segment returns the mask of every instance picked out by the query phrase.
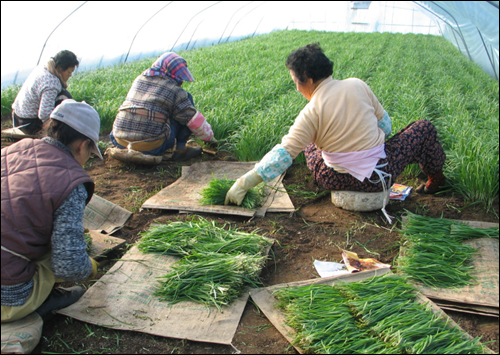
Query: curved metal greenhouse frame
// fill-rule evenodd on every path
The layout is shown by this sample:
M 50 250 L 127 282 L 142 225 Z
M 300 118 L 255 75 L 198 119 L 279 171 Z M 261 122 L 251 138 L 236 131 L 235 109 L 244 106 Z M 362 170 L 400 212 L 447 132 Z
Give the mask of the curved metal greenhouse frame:
M 119 5 L 115 2 L 107 1 L 85 2 L 45 2 L 41 9 L 51 13 L 35 16 L 28 25 L 23 24 L 8 6 L 21 5 L 23 15 L 38 11 L 20 2 L 2 2 L 2 87 L 13 84 L 21 84 L 34 67 L 46 60 L 59 50 L 70 49 L 79 55 L 80 63 L 79 71 L 155 56 L 167 51 L 176 51 L 223 43 L 279 30 L 293 29 L 348 32 L 397 32 L 441 35 L 453 44 L 460 52 L 479 65 L 491 76 L 498 80 L 498 61 L 499 1 L 381 1 L 303 2 L 251 1 L 230 2 L 226 1 L 206 2 L 197 1 L 139 2 L 124 2 Z M 8 24 L 10 18 L 15 18 L 14 26 Z M 30 28 L 27 34 L 21 28 Z M 56 21 L 56 9 L 60 10 Z

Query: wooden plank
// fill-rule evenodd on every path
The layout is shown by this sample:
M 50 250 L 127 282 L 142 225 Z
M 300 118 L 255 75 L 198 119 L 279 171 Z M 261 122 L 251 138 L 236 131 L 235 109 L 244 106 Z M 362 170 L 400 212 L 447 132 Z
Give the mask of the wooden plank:
M 456 302 L 445 301 L 434 299 L 432 301 L 441 308 L 444 309 L 460 312 L 490 316 L 495 317 L 499 317 L 499 307 L 492 307 L 480 306 L 469 304 L 464 304 Z
M 345 275 L 314 279 L 276 285 L 264 288 L 250 290 L 250 295 L 253 301 L 269 320 L 277 329 L 294 347 L 300 354 L 304 353 L 303 349 L 293 344 L 295 330 L 286 324 L 286 317 L 282 310 L 276 308 L 275 305 L 277 301 L 272 292 L 277 289 L 285 287 L 300 286 L 305 286 L 321 284 L 334 285 L 337 281 L 350 282 L 355 282 L 375 276 L 379 276 L 392 271 L 388 268 L 380 269 L 364 271 Z M 434 303 L 424 295 L 417 293 L 416 301 L 420 303 L 428 305 L 433 312 L 448 320 L 449 324 L 457 327 L 462 330 L 466 337 L 473 338 L 466 332 Z M 488 349 L 490 353 L 494 352 Z
M 98 258 L 99 256 L 103 256 L 111 251 L 116 249 L 125 244 L 126 242 L 125 240 L 120 238 L 114 237 L 110 235 L 102 233 L 98 230 L 90 230 L 89 232 L 92 239 L 92 243 L 89 254 L 93 258 Z
M 278 200 L 274 198 L 278 190 L 285 191 L 284 187 L 281 182 L 282 176 L 278 177 L 269 184 L 274 187 L 266 189 L 267 196 L 262 208 L 259 210 L 251 210 L 238 206 L 230 205 L 226 206 L 222 205 L 201 205 L 199 201 L 201 197 L 201 192 L 209 183 L 211 179 L 226 179 L 235 180 L 250 170 L 255 166 L 255 162 L 235 162 L 213 161 L 206 161 L 187 166 L 182 168 L 182 176 L 177 181 L 163 189 L 158 193 L 145 201 L 141 208 L 176 210 L 182 211 L 237 215 L 241 216 L 252 217 L 258 212 L 260 217 L 268 210 L 275 212 L 293 212 L 295 209 L 287 194 L 288 201 L 281 196 Z
M 30 135 L 23 132 L 17 128 L 13 127 L 11 128 L 5 129 L 1 131 L 1 137 L 17 139 L 30 138 L 35 138 L 38 136 L 34 135 Z

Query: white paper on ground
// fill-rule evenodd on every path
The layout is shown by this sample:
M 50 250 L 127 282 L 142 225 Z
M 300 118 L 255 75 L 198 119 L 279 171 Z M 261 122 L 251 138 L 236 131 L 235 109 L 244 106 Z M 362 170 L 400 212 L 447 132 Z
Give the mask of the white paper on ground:
M 336 276 L 338 275 L 347 274 L 351 273 L 346 268 L 345 264 L 340 263 L 323 261 L 315 260 L 314 262 L 314 266 L 319 275 L 323 278 L 326 277 Z

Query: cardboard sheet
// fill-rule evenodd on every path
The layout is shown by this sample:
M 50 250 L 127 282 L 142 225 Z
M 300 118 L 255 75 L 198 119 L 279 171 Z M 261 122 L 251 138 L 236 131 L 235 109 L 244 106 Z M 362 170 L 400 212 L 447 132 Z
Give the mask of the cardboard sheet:
M 433 288 L 418 284 L 415 285 L 420 291 L 429 298 L 436 301 L 444 309 L 448 309 L 452 310 L 498 317 L 499 297 L 499 239 L 483 238 L 463 242 L 478 250 L 473 260 L 474 270 L 473 274 L 477 279 L 478 283 L 458 288 Z M 466 223 L 476 228 L 487 228 L 498 227 L 499 223 L 494 223 L 475 221 L 468 221 L 460 220 L 459 222 Z
M 181 178 L 144 202 L 142 208 L 175 210 L 184 211 L 237 215 L 250 217 L 257 216 L 263 217 L 266 212 L 294 212 L 295 209 L 282 183 L 283 175 L 279 176 L 269 184 L 273 188 L 266 188 L 267 197 L 261 208 L 255 211 L 238 206 L 208 205 L 201 205 L 199 201 L 201 197 L 201 191 L 208 186 L 208 184 L 212 178 L 236 180 L 254 167 L 255 162 L 240 162 L 206 161 L 183 167 Z
M 293 345 L 293 338 L 295 330 L 284 323 L 286 318 L 283 312 L 275 307 L 276 299 L 272 293 L 276 289 L 293 286 L 303 286 L 317 284 L 333 285 L 337 282 L 341 281 L 346 282 L 355 282 L 375 276 L 379 276 L 392 271 L 388 268 L 360 272 L 352 274 L 307 280 L 297 282 L 281 284 L 259 289 L 250 289 L 250 295 L 252 299 L 259 308 L 266 316 L 269 320 L 288 341 Z M 438 307 L 424 295 L 417 294 L 417 301 L 430 306 L 433 312 L 449 320 L 450 324 L 460 327 Z M 299 347 L 294 345 L 295 349 L 300 353 L 304 351 Z M 471 337 L 468 333 L 464 332 L 467 336 Z
M 184 301 L 174 304 L 159 300 L 153 295 L 158 283 L 157 277 L 163 276 L 170 270 L 170 266 L 180 258 L 174 256 L 151 254 L 143 254 L 134 246 L 74 304 L 57 312 L 68 316 L 86 322 L 109 328 L 142 332 L 160 336 L 230 345 L 245 307 L 248 297 L 248 292 L 244 292 L 240 298 L 232 303 L 229 307 L 224 307 L 221 312 L 214 307 L 209 308 L 197 303 Z
M 123 239 L 119 238 L 108 235 L 95 230 L 90 230 L 90 235 L 92 239 L 92 244 L 90 249 L 89 256 L 94 258 L 104 255 L 110 251 L 119 247 L 125 244 L 127 242 Z
M 90 230 L 95 230 L 102 231 L 107 234 L 111 234 L 123 227 L 132 214 L 133 213 L 95 194 L 85 208 L 83 221 L 84 227 Z

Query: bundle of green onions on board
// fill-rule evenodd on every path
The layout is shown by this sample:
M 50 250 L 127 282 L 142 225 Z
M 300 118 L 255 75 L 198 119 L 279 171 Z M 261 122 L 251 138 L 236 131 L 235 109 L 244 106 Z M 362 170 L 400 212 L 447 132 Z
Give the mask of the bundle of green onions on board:
M 273 241 L 254 232 L 250 233 L 240 231 L 225 225 L 220 226 L 201 217 L 193 218 L 186 222 L 179 221 L 166 224 L 155 225 L 145 232 L 141 233 L 142 237 L 138 243 L 139 250 L 145 253 L 156 253 L 183 257 L 173 265 L 171 271 L 159 279 L 160 285 L 154 294 L 162 300 L 166 300 L 173 304 L 185 300 L 198 302 L 208 306 L 216 306 L 220 311 L 222 306 L 227 306 L 242 294 L 246 286 L 257 287 L 260 283 L 259 274 L 267 259 L 266 251 Z
M 448 321 L 432 312 L 428 306 L 415 301 L 416 291 L 403 277 L 388 273 L 384 275 L 357 282 L 341 283 L 333 285 L 315 285 L 295 287 L 283 287 L 273 292 L 277 300 L 276 307 L 283 310 L 287 325 L 294 329 L 294 344 L 309 353 L 350 354 L 354 353 L 377 354 L 416 354 L 423 353 L 446 354 L 482 354 L 488 351 L 480 342 L 480 338 L 472 339 L 458 327 L 451 326 Z
M 472 247 L 463 243 L 464 241 L 479 238 L 499 238 L 499 228 L 474 228 L 467 224 L 447 219 L 426 217 L 408 212 L 401 231 L 403 235 L 404 242 L 401 255 L 397 260 L 398 270 L 407 275 L 413 280 L 421 283 L 429 287 L 448 288 L 465 286 L 474 283 L 472 260 L 477 250 Z
M 225 179 L 217 179 L 212 177 L 207 187 L 201 191 L 202 197 L 199 202 L 203 205 L 224 205 L 226 194 L 235 182 L 235 180 Z M 262 205 L 264 198 L 264 190 L 265 184 L 262 183 L 248 190 L 248 191 L 243 200 L 241 206 L 248 209 L 256 209 Z

